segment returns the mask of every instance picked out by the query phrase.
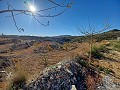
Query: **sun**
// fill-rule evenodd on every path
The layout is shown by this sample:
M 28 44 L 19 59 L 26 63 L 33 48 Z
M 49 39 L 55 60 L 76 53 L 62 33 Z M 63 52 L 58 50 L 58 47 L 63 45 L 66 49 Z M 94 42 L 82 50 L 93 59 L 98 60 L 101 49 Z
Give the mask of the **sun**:
M 35 6 L 31 5 L 30 4 L 29 8 L 31 12 L 35 12 L 36 10 Z

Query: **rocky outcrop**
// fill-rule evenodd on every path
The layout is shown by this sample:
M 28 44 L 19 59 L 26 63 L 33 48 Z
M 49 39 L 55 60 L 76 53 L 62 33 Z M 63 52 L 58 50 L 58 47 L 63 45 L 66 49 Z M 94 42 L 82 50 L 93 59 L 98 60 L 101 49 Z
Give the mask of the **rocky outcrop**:
M 10 51 L 21 50 L 26 49 L 30 47 L 34 44 L 34 41 L 30 41 L 32 42 L 27 42 L 21 43 L 23 42 L 19 43 L 16 43 L 8 49 L 12 50 Z
M 6 40 L 0 41 L 0 45 L 3 45 L 13 43 L 17 43 L 21 41 L 17 39 L 10 39 Z
M 12 62 L 6 58 L 1 56 L 0 57 L 0 70 L 2 70 L 6 68 L 7 67 L 11 66 L 12 64 Z
M 24 43 L 26 44 L 15 44 L 9 49 L 12 51 L 16 50 L 20 50 L 27 49 L 29 47 L 30 47 L 28 43 Z
M 37 80 L 29 84 L 24 90 L 70 90 L 72 89 L 72 85 L 75 85 L 75 88 L 78 90 L 87 90 L 88 86 L 86 85 L 89 85 L 88 81 L 89 81 L 87 77 L 88 75 L 92 77 L 93 82 L 90 83 L 95 83 L 96 85 L 92 87 L 92 89 L 90 90 L 95 90 L 95 89 L 97 85 L 97 80 L 95 79 L 97 74 L 90 68 L 88 68 L 85 66 L 85 62 L 84 65 L 82 61 L 82 63 L 78 63 L 78 60 L 76 59 L 74 60 L 73 60 L 61 62 L 54 66 L 49 67 L 45 69 Z
M 5 69 L 13 64 L 12 63 L 11 61 L 4 57 L 1 57 L 0 55 L 0 82 L 4 81 L 6 77 L 6 73 Z
M 113 82 L 112 77 L 111 75 L 107 75 L 103 77 L 102 80 L 101 84 L 97 87 L 97 90 L 120 90 L 120 83 L 117 83 Z

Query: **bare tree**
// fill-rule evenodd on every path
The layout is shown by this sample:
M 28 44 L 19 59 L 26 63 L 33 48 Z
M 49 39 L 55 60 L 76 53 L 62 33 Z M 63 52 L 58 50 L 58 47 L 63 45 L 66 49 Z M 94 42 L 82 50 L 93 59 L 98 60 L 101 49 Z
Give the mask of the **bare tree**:
M 80 34 L 81 33 L 89 38 L 89 42 L 88 42 L 90 46 L 89 60 L 89 65 L 91 63 L 92 57 L 92 51 L 93 45 L 94 41 L 93 43 L 94 37 L 94 35 L 99 34 L 113 27 L 112 26 L 112 25 L 108 23 L 108 20 L 106 19 L 104 24 L 103 24 L 102 28 L 99 28 L 95 26 L 91 25 L 92 24 L 88 21 L 89 22 L 87 26 L 83 27 L 81 27 L 77 25 L 77 30 Z
M 21 15 L 26 15 L 31 16 L 39 23 L 44 26 L 48 26 L 49 25 L 49 21 L 45 24 L 40 21 L 39 18 L 42 17 L 42 18 L 49 17 L 55 17 L 60 15 L 65 12 L 68 8 L 71 8 L 72 3 L 67 3 L 66 0 L 62 0 L 62 2 L 60 3 L 55 2 L 55 0 L 49 0 L 47 1 L 53 4 L 51 7 L 44 8 L 46 9 L 38 10 L 33 12 L 33 11 L 26 9 L 22 9 L 24 10 L 14 8 L 12 5 L 7 2 L 7 8 L 4 10 L 0 10 L 0 14 L 5 13 L 11 13 L 11 15 L 7 17 L 12 17 L 14 24 L 16 28 L 19 32 L 24 31 L 24 29 L 23 28 L 19 28 L 16 21 L 15 16 L 19 15 L 23 14 Z M 45 12 L 51 10 L 57 9 L 58 8 L 62 8 L 62 11 L 60 11 L 57 13 L 56 14 L 52 14 L 42 15 L 41 12 Z M 29 3 L 28 2 L 24 2 L 25 5 L 29 6 Z M 1 3 L 2 1 L 3 0 L 0 1 Z

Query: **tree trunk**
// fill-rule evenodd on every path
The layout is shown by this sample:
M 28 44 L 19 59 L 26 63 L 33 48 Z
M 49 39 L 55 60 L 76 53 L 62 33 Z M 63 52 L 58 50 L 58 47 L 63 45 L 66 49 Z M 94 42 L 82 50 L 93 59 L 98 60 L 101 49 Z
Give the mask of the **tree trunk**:
M 92 59 L 92 52 L 93 40 L 93 34 L 91 34 L 90 41 L 90 48 L 89 61 L 89 65 L 91 63 Z

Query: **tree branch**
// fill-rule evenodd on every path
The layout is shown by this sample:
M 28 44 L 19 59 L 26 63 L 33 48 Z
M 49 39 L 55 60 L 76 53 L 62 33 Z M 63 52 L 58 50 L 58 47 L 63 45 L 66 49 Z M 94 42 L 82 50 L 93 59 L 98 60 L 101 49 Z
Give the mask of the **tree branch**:
M 62 7 L 67 7 L 61 4 L 59 4 L 55 2 L 52 0 L 47 0 L 49 1 L 55 5 Z M 65 2 L 66 0 L 63 1 Z
M 43 23 L 39 21 L 37 17 L 55 17 L 60 15 L 66 11 L 69 7 L 71 4 L 70 5 L 68 4 L 64 5 L 66 1 L 67 0 L 65 0 L 61 3 L 59 4 L 55 2 L 52 0 L 47 0 L 56 6 L 48 7 L 48 8 L 33 12 L 29 10 L 24 10 L 16 9 L 11 5 L 8 3 L 7 2 L 8 8 L 9 9 L 4 10 L 0 10 L 0 14 L 5 13 L 12 13 L 12 15 L 10 16 L 5 16 L 8 17 L 12 17 L 12 18 L 14 22 L 15 26 L 20 33 L 22 29 L 24 32 L 24 29 L 18 27 L 16 22 L 15 17 L 17 15 L 22 15 L 20 14 L 31 16 L 39 23 L 44 26 L 48 26 L 49 25 L 49 21 L 48 20 L 47 24 L 43 24 Z M 46 15 L 42 15 L 40 12 L 48 11 L 49 10 L 59 8 L 59 7 L 62 8 L 64 8 L 63 11 L 60 12 L 56 14 L 51 15 L 51 14 Z M 25 1 L 24 3 L 28 5 Z

